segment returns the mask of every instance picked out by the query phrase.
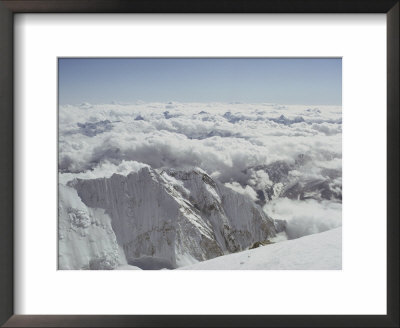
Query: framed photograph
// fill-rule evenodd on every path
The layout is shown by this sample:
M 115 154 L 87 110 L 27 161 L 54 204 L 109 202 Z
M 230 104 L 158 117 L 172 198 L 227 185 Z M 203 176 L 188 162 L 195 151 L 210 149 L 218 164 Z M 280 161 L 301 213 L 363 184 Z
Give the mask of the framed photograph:
M 65 270 L 305 270 L 342 270 L 342 161 L 341 58 L 204 58 L 76 58 L 58 58 L 58 157 L 59 161 L 58 198 L 58 270 Z M 107 104 L 111 96 L 119 100 Z
M 0 1 L 1 27 L 1 98 L 2 118 L 1 199 L 3 214 L 1 219 L 0 322 L 4 327 L 31 326 L 246 326 L 289 327 L 312 326 L 398 327 L 398 296 L 399 98 L 399 1 L 280 1 L 213 3 L 141 1 Z

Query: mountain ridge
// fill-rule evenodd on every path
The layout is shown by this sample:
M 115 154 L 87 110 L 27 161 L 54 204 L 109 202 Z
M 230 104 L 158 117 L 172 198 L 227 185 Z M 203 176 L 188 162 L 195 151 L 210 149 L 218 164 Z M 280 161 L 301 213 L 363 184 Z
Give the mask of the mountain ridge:
M 76 179 L 69 182 L 68 187 L 73 188 L 81 201 L 88 209 L 101 209 L 109 217 L 118 246 L 122 249 L 128 263 L 140 267 L 154 269 L 166 268 L 170 269 L 206 260 L 247 249 L 254 242 L 276 236 L 277 228 L 282 229 L 282 224 L 275 225 L 273 220 L 246 196 L 238 193 L 216 181 L 201 169 L 182 170 L 164 169 L 155 170 L 145 166 L 137 172 L 130 173 L 126 176 L 115 174 L 108 178 L 86 179 Z

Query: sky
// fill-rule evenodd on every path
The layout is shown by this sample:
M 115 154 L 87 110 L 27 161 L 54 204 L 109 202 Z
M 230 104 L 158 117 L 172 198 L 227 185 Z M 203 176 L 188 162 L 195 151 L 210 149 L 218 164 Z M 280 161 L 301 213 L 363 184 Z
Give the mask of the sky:
M 226 102 L 291 104 L 310 105 L 342 105 L 342 62 L 340 58 L 328 58 L 322 59 L 312 58 L 304 59 L 288 58 L 284 59 L 264 58 L 126 58 L 59 58 L 58 63 L 59 95 L 59 105 L 74 105 L 86 102 L 93 104 L 117 103 L 131 103 L 139 101 L 150 102 Z

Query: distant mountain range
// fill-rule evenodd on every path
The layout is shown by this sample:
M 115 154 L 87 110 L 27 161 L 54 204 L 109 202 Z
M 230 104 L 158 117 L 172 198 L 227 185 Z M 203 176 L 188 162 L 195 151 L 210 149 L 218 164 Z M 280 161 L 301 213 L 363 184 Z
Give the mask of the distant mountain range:
M 269 201 L 278 197 L 286 197 L 290 199 L 296 199 L 300 200 L 313 199 L 318 201 L 329 200 L 340 202 L 342 201 L 342 171 L 337 169 L 321 169 L 318 175 L 310 175 L 302 173 L 297 176 L 291 173 L 303 170 L 311 160 L 306 155 L 302 154 L 297 157 L 294 163 L 290 163 L 283 161 L 277 161 L 267 165 L 258 165 L 244 170 L 244 174 L 251 175 L 252 173 L 261 171 L 267 173 L 271 183 L 263 188 L 255 188 L 258 199 L 257 204 L 264 205 Z

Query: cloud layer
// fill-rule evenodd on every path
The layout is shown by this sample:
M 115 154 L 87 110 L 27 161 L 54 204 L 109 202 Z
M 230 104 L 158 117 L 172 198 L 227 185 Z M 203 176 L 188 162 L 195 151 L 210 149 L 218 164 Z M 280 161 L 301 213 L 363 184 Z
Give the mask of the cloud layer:
M 291 200 L 287 198 L 276 199 L 264 206 L 264 211 L 269 215 L 275 219 L 283 219 L 287 221 L 286 232 L 288 239 L 293 239 L 308 235 L 325 231 L 338 227 L 342 225 L 342 204 L 337 202 L 325 201 L 319 202 L 312 199 L 300 201 L 298 200 Z
M 62 106 L 59 111 L 59 167 L 61 172 L 82 172 L 95 167 L 104 162 L 118 164 L 122 161 L 135 161 L 148 164 L 156 168 L 166 166 L 178 168 L 189 166 L 199 166 L 226 181 L 236 181 L 235 175 L 240 175 L 240 171 L 251 166 L 270 163 L 279 160 L 293 162 L 299 154 L 306 154 L 316 162 L 318 168 L 341 168 L 341 107 L 327 107 L 287 106 L 268 104 L 185 104 L 172 102 L 165 104 L 160 103 L 124 105 L 91 105 L 86 103 L 79 106 Z

